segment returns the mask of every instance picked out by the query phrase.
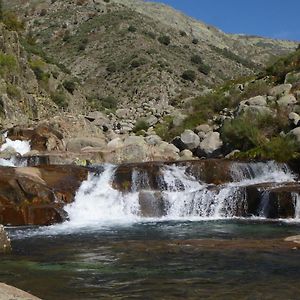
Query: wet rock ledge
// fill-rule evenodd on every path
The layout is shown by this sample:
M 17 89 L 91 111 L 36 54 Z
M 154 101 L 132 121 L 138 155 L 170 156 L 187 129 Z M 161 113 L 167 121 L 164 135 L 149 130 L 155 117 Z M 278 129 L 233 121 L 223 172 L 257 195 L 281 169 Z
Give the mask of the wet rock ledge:
M 66 215 L 63 209 L 64 205 L 73 201 L 76 192 L 82 182 L 87 178 L 88 170 L 82 167 L 69 165 L 71 166 L 52 166 L 30 167 L 18 168 L 4 167 L 0 167 L 0 224 L 16 226 L 29 225 L 49 225 L 65 221 Z
M 10 240 L 4 228 L 4 226 L 0 225 L 0 254 L 2 253 L 6 253 L 10 252 L 11 249 L 11 245 Z

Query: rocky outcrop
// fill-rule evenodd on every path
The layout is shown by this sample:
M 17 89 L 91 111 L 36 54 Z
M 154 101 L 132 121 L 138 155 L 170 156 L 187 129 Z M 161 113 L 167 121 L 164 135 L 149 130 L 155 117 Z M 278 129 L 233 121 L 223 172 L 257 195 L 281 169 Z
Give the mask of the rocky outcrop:
M 10 299 L 17 300 L 42 300 L 26 292 L 11 286 L 7 285 L 3 283 L 0 283 L 0 300 L 6 300 Z
M 35 168 L 18 168 L 0 167 L 0 223 L 8 225 L 48 225 L 61 222 L 67 218 L 62 206 L 73 201 L 74 196 L 82 181 L 86 179 L 87 175 L 87 170 L 83 168 L 74 166 L 46 166 Z

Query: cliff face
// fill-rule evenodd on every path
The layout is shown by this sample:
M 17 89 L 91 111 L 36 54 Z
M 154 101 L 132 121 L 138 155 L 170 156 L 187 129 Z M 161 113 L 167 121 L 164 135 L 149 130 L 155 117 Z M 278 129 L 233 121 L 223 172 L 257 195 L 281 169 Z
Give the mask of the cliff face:
M 50 57 L 68 67 L 71 73 L 83 86 L 83 92 L 88 100 L 87 104 L 95 109 L 133 106 L 140 107 L 146 102 L 163 108 L 175 103 L 178 98 L 183 99 L 200 94 L 207 88 L 231 78 L 252 74 L 264 66 L 273 55 L 288 53 L 297 47 L 294 42 L 282 41 L 226 34 L 213 27 L 192 19 L 167 6 L 136 0 L 112 0 L 108 1 L 94 0 L 66 1 L 67 0 L 44 1 L 13 0 L 6 3 L 9 7 L 20 14 L 27 22 L 27 31 Z

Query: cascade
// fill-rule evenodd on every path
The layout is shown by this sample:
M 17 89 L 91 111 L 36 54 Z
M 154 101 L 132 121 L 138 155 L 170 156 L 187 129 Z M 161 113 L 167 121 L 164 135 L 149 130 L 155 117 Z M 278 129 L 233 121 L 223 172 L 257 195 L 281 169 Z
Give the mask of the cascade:
M 101 223 L 130 222 L 151 220 L 155 219 L 162 220 L 188 220 L 211 219 L 230 218 L 241 215 L 247 211 L 246 186 L 267 183 L 282 184 L 295 182 L 295 178 L 286 165 L 273 162 L 262 163 L 233 164 L 231 171 L 233 181 L 219 185 L 209 184 L 196 179 L 193 175 L 189 174 L 185 166 L 169 165 L 162 165 L 159 174 L 159 188 L 155 190 L 151 189 L 147 170 L 133 169 L 131 185 L 126 191 L 119 191 L 113 187 L 116 166 L 107 164 L 99 172 L 91 172 L 87 180 L 83 182 L 76 195 L 74 202 L 65 208 L 69 216 L 68 224 L 79 226 Z M 267 190 L 262 192 L 261 202 L 256 216 L 262 217 L 267 216 L 269 194 Z M 300 205 L 297 194 L 294 198 L 297 218 L 300 214 Z M 151 216 L 151 211 L 155 211 L 155 215 Z
M 30 142 L 29 141 L 25 141 L 17 140 L 14 141 L 8 138 L 7 137 L 7 133 L 6 133 L 3 135 L 5 139 L 5 143 L 0 147 L 0 152 L 4 151 L 11 148 L 21 155 L 23 155 L 27 153 L 31 150 Z M 15 157 L 10 158 L 12 159 L 0 159 L 0 166 L 12 166 L 10 167 L 19 166 L 23 166 L 23 163 L 19 164 L 18 159 Z

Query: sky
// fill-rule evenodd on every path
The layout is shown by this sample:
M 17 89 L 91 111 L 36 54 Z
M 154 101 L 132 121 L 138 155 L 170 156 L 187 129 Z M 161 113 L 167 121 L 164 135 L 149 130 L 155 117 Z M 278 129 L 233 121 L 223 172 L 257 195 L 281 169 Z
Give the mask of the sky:
M 294 40 L 300 42 L 300 0 L 150 0 L 153 2 L 161 2 L 169 5 L 203 22 L 216 27 L 227 33 L 234 33 L 256 35 L 273 38 Z

